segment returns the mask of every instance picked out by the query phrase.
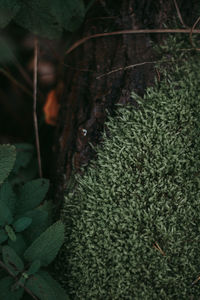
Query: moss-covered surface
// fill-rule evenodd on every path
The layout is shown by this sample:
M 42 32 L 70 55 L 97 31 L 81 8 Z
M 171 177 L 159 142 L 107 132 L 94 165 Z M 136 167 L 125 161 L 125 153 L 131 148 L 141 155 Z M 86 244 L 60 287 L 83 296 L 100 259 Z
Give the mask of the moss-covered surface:
M 75 193 L 67 194 L 62 214 L 62 218 L 66 225 L 66 241 L 58 260 L 57 266 L 62 274 L 60 279 L 70 293 L 72 299 L 89 300 L 156 299 L 200 299 L 200 281 L 192 285 L 200 274 L 200 56 L 183 55 L 180 65 L 171 62 L 168 72 L 163 73 L 163 80 L 153 88 L 148 89 L 143 100 L 136 97 L 140 108 L 133 106 L 119 108 L 116 117 L 107 122 L 109 137 L 104 134 L 104 143 L 97 149 L 98 159 L 94 161 L 83 177 L 78 179 L 79 183 Z

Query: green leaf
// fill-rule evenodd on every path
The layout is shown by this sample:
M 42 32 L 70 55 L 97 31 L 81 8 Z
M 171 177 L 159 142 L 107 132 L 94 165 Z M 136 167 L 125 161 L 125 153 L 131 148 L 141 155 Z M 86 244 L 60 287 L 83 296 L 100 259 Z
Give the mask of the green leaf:
M 32 276 L 28 279 L 26 283 L 26 287 L 30 289 L 33 293 L 35 295 L 40 299 L 43 300 L 53 300 L 57 299 L 62 300 L 68 300 L 68 298 L 61 286 L 46 272 L 41 272 L 41 271 L 36 274 L 37 275 Z
M 6 234 L 5 230 L 1 229 L 0 232 L 0 244 L 4 242 L 8 239 L 8 235 Z
M 10 210 L 13 215 L 15 207 L 16 200 L 16 196 L 14 192 L 13 191 L 11 184 L 7 181 L 5 181 L 2 185 L 0 189 L 0 202 L 4 202 L 6 205 Z
M 36 260 L 34 261 L 33 261 L 28 270 L 26 273 L 28 276 L 35 274 L 40 269 L 41 265 L 40 260 Z
M 20 4 L 18 0 L 0 0 L 0 28 L 3 28 L 9 24 L 9 23 L 17 13 L 18 12 L 20 8 Z
M 0 299 L 5 300 L 18 300 L 22 298 L 24 291 L 24 289 L 23 288 L 19 288 L 19 289 L 14 291 L 13 292 L 12 287 L 15 283 L 12 277 L 8 276 L 3 278 L 0 280 Z
M 10 145 L 0 145 L 0 184 L 6 179 L 13 167 L 15 161 L 16 155 L 15 147 Z
M 22 256 L 27 247 L 27 245 L 22 235 L 23 234 L 17 233 L 16 236 L 17 237 L 16 241 L 11 241 L 9 238 L 8 243 L 8 245 L 20 256 Z
M 16 240 L 16 235 L 12 227 L 8 225 L 5 225 L 5 231 L 7 232 L 8 236 L 10 239 L 10 240 L 15 242 Z
M 72 0 L 74 1 L 68 0 L 56 0 L 58 1 L 51 0 L 51 9 L 52 13 L 55 17 L 59 24 L 65 29 L 72 32 L 78 29 L 82 23 L 84 19 L 85 15 L 85 8 L 84 1 L 82 0 Z
M 16 150 L 16 161 L 13 169 L 12 172 L 16 173 L 18 172 L 20 168 L 24 168 L 27 167 L 30 162 L 33 158 L 34 149 L 33 145 L 26 143 L 17 143 L 19 144 L 15 144 Z
M 41 275 L 37 274 L 32 276 L 27 280 L 26 285 L 26 287 L 30 289 L 35 296 L 42 300 L 54 300 L 57 298 L 52 287 L 47 283 L 45 279 L 43 279 Z
M 64 225 L 60 220 L 52 225 L 35 240 L 25 252 L 24 254 L 24 258 L 29 262 L 33 261 L 37 259 L 41 261 L 41 265 L 46 266 L 52 262 L 56 256 L 58 252 L 64 241 Z
M 24 265 L 22 260 L 21 259 L 11 247 L 7 246 L 3 246 L 2 248 L 2 252 L 3 260 L 5 264 L 11 272 L 12 272 L 16 275 L 24 269 Z
M 61 37 L 62 29 L 60 25 L 56 20 L 54 15 L 52 15 L 51 9 L 48 0 L 21 0 L 21 8 L 18 14 L 16 15 L 15 20 L 19 25 L 27 29 L 33 33 L 40 36 L 50 38 L 57 38 Z
M 9 209 L 6 204 L 0 201 L 0 225 L 3 226 L 7 223 L 8 224 L 12 223 L 13 218 L 12 217 L 11 211 Z
M 14 168 L 11 172 L 8 178 L 9 182 L 13 185 L 20 185 L 32 180 L 35 178 L 36 178 L 38 170 L 37 161 L 37 160 L 34 156 L 33 158 L 28 165 L 25 168 L 21 167 L 17 172 Z
M 39 275 L 42 276 L 43 280 L 44 278 L 45 280 L 53 289 L 57 297 L 57 299 L 62 300 L 69 300 L 69 298 L 65 291 L 62 287 L 48 272 L 44 271 L 39 271 Z
M 29 244 L 31 244 L 36 238 L 40 236 L 41 233 L 45 231 L 48 227 L 49 225 L 48 218 L 48 214 L 46 211 L 42 211 L 39 209 L 35 209 L 35 210 L 25 213 L 25 217 L 26 216 L 32 219 L 32 222 L 28 228 L 23 232 L 23 235 L 28 243 Z
M 42 205 L 41 205 L 37 208 L 41 211 L 47 212 L 48 214 L 48 225 L 47 227 L 51 225 L 53 222 L 53 212 L 55 208 L 55 203 L 54 205 L 52 200 L 45 200 Z
M 23 231 L 28 227 L 29 227 L 32 222 L 32 219 L 28 217 L 22 217 L 20 218 L 16 221 L 13 223 L 13 226 L 16 232 L 20 232 Z
M 43 200 L 48 190 L 49 186 L 49 180 L 45 179 L 41 178 L 43 179 L 39 179 L 33 180 L 27 183 L 21 188 L 19 198 L 17 202 L 16 209 L 16 214 L 23 214 L 27 211 L 31 210 L 37 207 Z
M 4 37 L 0 36 L 0 63 L 3 64 L 8 63 L 13 61 L 14 57 L 14 46 L 11 42 L 11 41 Z

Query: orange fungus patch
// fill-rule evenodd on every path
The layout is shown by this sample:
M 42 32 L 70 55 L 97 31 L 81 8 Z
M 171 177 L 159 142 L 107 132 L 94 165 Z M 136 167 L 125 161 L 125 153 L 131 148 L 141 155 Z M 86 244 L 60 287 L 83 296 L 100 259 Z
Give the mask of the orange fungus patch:
M 58 114 L 60 106 L 60 103 L 59 105 L 56 93 L 56 90 L 52 90 L 48 93 L 47 97 L 46 102 L 43 108 L 44 113 L 45 117 L 45 121 L 47 124 L 55 126 L 56 124 Z

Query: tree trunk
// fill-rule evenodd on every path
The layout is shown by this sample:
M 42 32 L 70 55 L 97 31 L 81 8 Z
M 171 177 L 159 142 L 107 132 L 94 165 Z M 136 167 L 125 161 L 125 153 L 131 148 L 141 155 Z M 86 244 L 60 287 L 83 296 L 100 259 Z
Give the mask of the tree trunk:
M 156 76 L 158 76 L 154 63 L 158 58 L 152 47 L 152 43 L 161 43 L 164 38 L 162 34 L 132 34 L 126 35 L 109 36 L 96 38 L 87 41 L 72 52 L 65 58 L 64 90 L 60 102 L 61 106 L 57 128 L 55 143 L 55 163 L 53 169 L 53 181 L 55 185 L 55 197 L 56 201 L 62 200 L 65 186 L 71 175 L 72 169 L 79 172 L 81 167 L 88 164 L 89 160 L 94 156 L 94 151 L 90 144 L 95 146 L 99 143 L 106 118 L 106 113 L 107 109 L 112 115 L 116 103 L 124 104 L 134 104 L 131 94 L 132 90 L 138 94 L 143 95 L 146 87 L 152 85 Z M 174 17 L 178 20 L 177 13 L 173 1 L 128 0 L 118 1 L 108 1 L 100 0 L 95 2 L 86 19 L 80 35 L 76 40 L 93 34 L 130 29 L 144 29 L 163 28 L 164 24 L 169 24 L 168 20 L 172 21 Z M 183 1 L 179 1 L 179 8 L 184 8 L 188 6 Z M 190 7 L 193 9 L 191 2 Z

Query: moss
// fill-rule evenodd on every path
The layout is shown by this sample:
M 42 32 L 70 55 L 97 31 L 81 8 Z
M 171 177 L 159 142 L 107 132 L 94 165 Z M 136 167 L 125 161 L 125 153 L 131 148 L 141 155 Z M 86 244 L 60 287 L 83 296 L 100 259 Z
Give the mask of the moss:
M 79 184 L 76 192 L 66 195 L 62 218 L 66 225 L 66 240 L 57 264 L 58 269 L 62 270 L 61 280 L 71 295 L 72 299 L 88 300 L 93 299 L 102 300 L 127 299 L 199 299 L 200 293 L 200 283 L 191 284 L 199 276 L 200 268 L 200 173 L 200 61 L 198 56 L 188 56 L 179 65 L 171 64 L 170 73 L 163 73 L 162 82 L 147 90 L 143 100 L 133 95 L 139 104 L 138 110 L 133 106 L 119 108 L 116 117 L 107 121 L 109 137 L 104 132 L 104 143 L 97 149 L 98 159 L 94 161 L 83 177 L 77 178 Z

